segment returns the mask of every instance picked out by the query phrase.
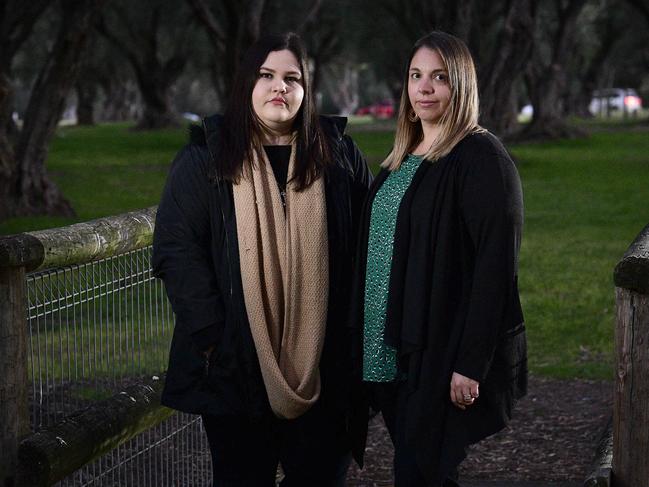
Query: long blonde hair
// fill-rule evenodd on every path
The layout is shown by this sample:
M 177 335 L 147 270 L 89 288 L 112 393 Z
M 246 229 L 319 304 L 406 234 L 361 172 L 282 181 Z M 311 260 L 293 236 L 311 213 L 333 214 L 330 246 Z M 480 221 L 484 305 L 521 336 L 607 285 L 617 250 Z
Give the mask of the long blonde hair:
M 425 47 L 438 52 L 447 70 L 450 90 L 450 98 L 448 107 L 438 122 L 441 127 L 441 131 L 424 158 L 430 161 L 435 161 L 446 155 L 467 135 L 486 130 L 478 125 L 479 107 L 479 100 L 476 71 L 471 54 L 464 42 L 455 36 L 439 31 L 433 31 L 416 42 L 411 51 L 405 74 L 399 109 L 394 147 L 380 166 L 391 171 L 398 169 L 406 156 L 423 138 L 421 123 L 418 119 L 413 123 L 408 116 L 412 108 L 408 97 L 408 84 L 410 65 L 414 56 L 418 50 Z

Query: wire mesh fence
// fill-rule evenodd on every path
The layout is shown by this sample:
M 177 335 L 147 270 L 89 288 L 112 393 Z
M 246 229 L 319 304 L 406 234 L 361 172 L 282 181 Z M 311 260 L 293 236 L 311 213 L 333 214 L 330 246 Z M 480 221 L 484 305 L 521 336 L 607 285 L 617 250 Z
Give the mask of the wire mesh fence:
M 173 331 L 173 316 L 161 282 L 152 277 L 150 265 L 150 246 L 94 262 L 28 274 L 26 281 L 27 313 L 29 332 L 28 371 L 31 381 L 30 414 L 33 431 L 50 426 L 97 401 L 117 394 L 127 386 L 149 380 L 166 369 L 168 351 Z M 84 467 L 57 485 L 68 486 L 98 485 L 105 486 L 143 486 L 206 485 L 211 477 L 209 452 L 199 417 L 176 413 L 158 426 L 139 435 L 93 463 Z

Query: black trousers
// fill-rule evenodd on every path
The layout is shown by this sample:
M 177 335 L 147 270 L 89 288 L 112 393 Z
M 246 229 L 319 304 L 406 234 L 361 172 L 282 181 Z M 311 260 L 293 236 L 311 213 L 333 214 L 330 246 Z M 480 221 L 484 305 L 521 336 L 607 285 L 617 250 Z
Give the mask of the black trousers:
M 281 420 L 269 413 L 267 417 L 255 421 L 237 416 L 218 416 L 202 415 L 203 423 L 211 450 L 214 487 L 275 487 L 277 466 L 281 462 L 284 478 L 280 485 L 284 487 L 343 487 L 351 457 L 345 434 L 345 425 L 342 417 L 325 410 L 318 404 L 302 416 L 292 420 Z
M 404 429 L 400 422 L 403 417 L 397 414 L 405 399 L 405 388 L 402 383 L 396 382 L 381 383 L 371 382 L 366 384 L 369 393 L 370 405 L 375 411 L 380 411 L 394 447 L 395 447 L 394 466 L 394 487 L 459 487 L 457 471 L 440 485 L 430 484 L 424 478 L 416 462 L 416 446 L 408 444 L 405 440 Z

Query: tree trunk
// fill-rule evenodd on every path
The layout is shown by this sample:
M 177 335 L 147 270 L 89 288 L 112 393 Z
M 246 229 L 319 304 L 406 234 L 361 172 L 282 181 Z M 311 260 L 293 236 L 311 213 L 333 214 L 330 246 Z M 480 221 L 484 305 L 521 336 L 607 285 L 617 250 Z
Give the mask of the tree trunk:
M 215 15 L 206 0 L 186 0 L 192 9 L 196 20 L 205 28 L 214 53 L 218 57 L 211 70 L 215 89 L 223 102 L 231 93 L 233 79 L 244 51 L 257 40 L 261 31 L 265 0 L 250 0 L 246 2 L 223 2 L 224 10 L 221 15 Z
M 594 83 L 585 81 L 578 93 L 574 94 L 572 106 L 568 107 L 568 113 L 569 113 L 578 117 L 588 119 L 594 117 L 589 108 L 593 92 L 596 87 Z
M 481 92 L 481 100 L 482 124 L 495 133 L 501 136 L 505 136 L 512 132 L 517 125 L 517 110 L 514 86 L 529 60 L 533 45 L 533 38 L 529 34 L 534 25 L 533 2 L 529 0 L 511 0 L 508 4 L 504 26 L 496 44 L 497 46 L 482 75 Z
M 90 126 L 95 125 L 94 108 L 94 104 L 97 94 L 97 87 L 95 83 L 90 80 L 81 80 L 76 83 L 77 105 L 76 111 L 77 115 L 77 124 L 79 125 Z
M 649 26 L 649 3 L 645 0 L 627 0 L 629 4 L 636 8 L 639 13 L 644 17 Z
M 68 94 L 75 82 L 78 72 L 80 57 L 87 41 L 94 17 L 105 0 L 67 0 L 61 2 L 63 10 L 62 20 L 54 46 L 34 85 L 25 115 L 23 128 L 15 148 L 14 156 L 8 163 L 3 163 L 3 167 L 11 167 L 10 171 L 0 181 L 0 194 L 4 203 L 0 209 L 0 218 L 18 215 L 53 215 L 74 216 L 74 209 L 58 188 L 50 179 L 45 168 L 48 146 L 54 134 Z M 4 141 L 0 140 L 0 145 L 4 145 Z
M 554 64 L 547 73 L 545 77 L 541 76 L 528 85 L 530 97 L 534 110 L 532 122 L 512 138 L 523 140 L 540 140 L 566 138 L 570 139 L 588 136 L 587 132 L 574 126 L 570 126 L 563 117 L 562 91 L 564 74 L 562 66 Z
M 349 62 L 344 62 L 329 67 L 328 72 L 329 76 L 325 80 L 325 87 L 328 91 L 329 95 L 339 114 L 344 115 L 353 114 L 358 107 L 359 103 L 359 74 L 357 66 Z
M 143 114 L 136 127 L 136 131 L 179 126 L 170 101 L 170 90 L 185 68 L 188 58 L 188 46 L 184 34 L 190 31 L 186 28 L 182 35 L 175 39 L 174 49 L 170 56 L 162 56 L 158 44 L 158 37 L 166 35 L 164 23 L 161 19 L 161 9 L 160 5 L 150 12 L 147 30 L 140 31 L 141 26 L 134 24 L 123 4 L 114 4 L 113 9 L 119 21 L 127 26 L 127 30 L 131 33 L 130 38 L 118 35 L 107 23 L 103 17 L 97 25 L 99 32 L 115 46 L 129 62 L 136 75 L 136 80 L 144 106 Z M 185 22 L 185 18 L 178 21 Z
M 621 6 L 619 2 L 613 1 L 603 6 L 597 20 L 599 37 L 599 46 L 588 64 L 582 67 L 576 75 L 581 80 L 581 87 L 573 97 L 575 101 L 573 106 L 569 113 L 585 118 L 591 118 L 595 115 L 590 112 L 589 107 L 593 92 L 598 86 L 612 53 L 614 47 L 618 44 L 625 29 L 626 18 L 618 13 Z
M 174 76 L 172 79 L 161 72 L 163 69 L 161 65 L 157 73 L 147 73 L 135 66 L 136 70 L 136 76 L 140 90 L 144 107 L 143 113 L 136 127 L 136 130 L 151 130 L 179 126 L 178 121 L 172 109 L 170 97 L 170 91 L 172 83 L 178 77 Z
M 10 125 L 12 122 L 12 91 L 11 84 L 6 72 L 0 66 L 0 202 L 4 202 L 8 200 L 9 185 L 8 183 L 14 171 L 15 160 L 14 159 L 14 150 L 12 136 L 10 132 Z M 0 205 L 0 219 L 2 219 L 4 205 Z
M 452 26 L 451 30 L 453 34 L 465 41 L 466 44 L 469 45 L 469 39 L 473 24 L 474 12 L 476 6 L 474 1 L 470 0 L 458 0 L 455 2 L 449 2 L 449 5 L 453 6 L 449 16 L 450 24 Z
M 101 88 L 104 95 L 101 112 L 99 115 L 99 121 L 129 121 L 134 120 L 137 116 L 135 107 L 139 105 L 137 89 L 132 82 L 121 79 L 106 79 L 101 82 Z
M 542 63 L 539 55 L 530 63 L 526 74 L 532 103 L 534 110 L 532 121 L 515 137 L 522 139 L 541 140 L 545 139 L 585 137 L 587 134 L 584 130 L 568 125 L 565 119 L 561 99 L 565 90 L 566 80 L 565 66 L 572 55 L 572 51 L 575 45 L 577 21 L 587 0 L 571 0 L 565 8 L 557 8 L 555 14 L 556 21 L 558 26 L 550 42 L 551 54 L 549 63 Z
M 164 90 L 160 87 L 156 87 L 149 91 L 142 91 L 142 99 L 144 103 L 143 113 L 136 126 L 136 130 L 151 130 L 169 127 L 177 127 L 179 124 L 172 110 L 167 90 Z

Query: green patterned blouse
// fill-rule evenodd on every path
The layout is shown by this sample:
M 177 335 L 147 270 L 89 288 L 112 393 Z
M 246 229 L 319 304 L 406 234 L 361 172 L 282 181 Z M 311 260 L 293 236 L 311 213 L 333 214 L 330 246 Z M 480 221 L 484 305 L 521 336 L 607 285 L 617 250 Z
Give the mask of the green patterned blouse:
M 368 242 L 364 307 L 363 381 L 388 382 L 395 380 L 397 371 L 396 358 L 396 350 L 384 343 L 384 336 L 388 291 L 393 251 L 394 237 L 398 210 L 403 197 L 422 161 L 420 156 L 408 155 L 398 170 L 391 172 L 377 192 L 373 201 L 371 212 Z

